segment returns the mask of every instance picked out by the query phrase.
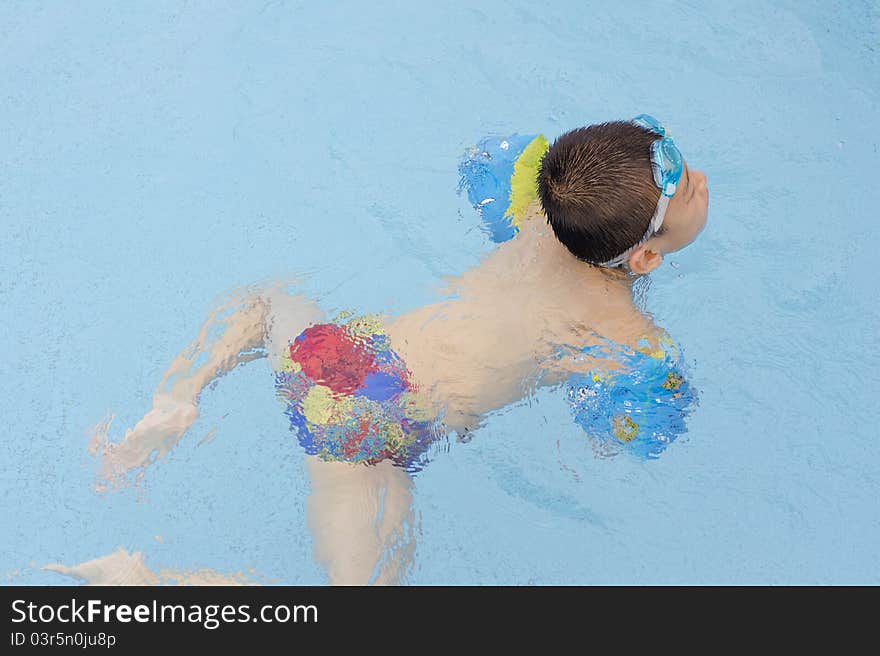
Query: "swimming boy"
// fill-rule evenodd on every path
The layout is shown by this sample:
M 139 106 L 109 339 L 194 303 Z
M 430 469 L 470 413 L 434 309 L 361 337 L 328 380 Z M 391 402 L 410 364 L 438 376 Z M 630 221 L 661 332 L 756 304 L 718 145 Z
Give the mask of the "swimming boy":
M 107 422 L 97 434 L 92 450 L 101 449 L 105 476 L 111 479 L 147 463 L 154 450 L 162 457 L 198 418 L 197 401 L 204 386 L 241 363 L 266 356 L 284 384 L 281 389 L 293 406 L 292 420 L 299 431 L 313 485 L 307 514 L 317 560 L 327 566 L 331 583 L 394 583 L 411 558 L 413 545 L 403 533 L 411 518 L 412 480 L 405 467 L 417 461 L 427 445 L 425 428 L 432 417 L 460 436 L 476 428 L 487 413 L 522 398 L 532 387 L 557 384 L 575 372 L 588 372 L 597 364 L 589 358 L 559 357 L 559 345 L 589 345 L 605 339 L 631 347 L 648 342 L 648 353 L 659 348 L 663 334 L 632 302 L 632 280 L 657 268 L 667 254 L 690 245 L 705 225 L 709 198 L 705 175 L 690 168 L 660 124 L 644 114 L 631 121 L 616 121 L 576 129 L 559 136 L 542 157 L 536 177 L 536 195 L 516 225 L 516 237 L 501 244 L 475 267 L 446 281 L 454 295 L 397 317 L 374 315 L 352 318 L 344 325 L 327 321 L 322 310 L 306 296 L 289 296 L 281 286 L 248 292 L 219 309 L 206 322 L 198 339 L 173 361 L 155 393 L 153 408 L 119 443 L 106 442 Z M 221 338 L 208 345 L 208 331 L 220 321 L 227 326 Z M 193 368 L 197 356 L 207 351 L 206 364 Z

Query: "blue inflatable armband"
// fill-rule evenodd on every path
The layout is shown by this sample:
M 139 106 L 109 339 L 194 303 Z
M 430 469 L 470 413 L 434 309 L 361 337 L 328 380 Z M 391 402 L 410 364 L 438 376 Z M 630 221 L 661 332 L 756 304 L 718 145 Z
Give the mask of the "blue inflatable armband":
M 617 344 L 615 350 L 619 355 L 614 359 L 623 366 L 618 370 L 595 370 L 587 374 L 575 374 L 565 383 L 567 398 L 576 422 L 595 440 L 599 451 L 609 455 L 625 450 L 647 459 L 657 458 L 674 441 L 687 430 L 685 420 L 698 403 L 697 391 L 689 384 L 683 373 L 683 361 L 676 348 L 651 352 L 646 347 L 633 352 L 625 352 Z M 600 345 L 582 348 L 579 352 L 595 355 L 596 350 L 606 348 Z
M 459 194 L 466 189 L 468 198 L 486 225 L 493 241 L 500 243 L 515 236 L 530 204 L 537 199 L 537 174 L 541 159 L 549 147 L 547 140 L 543 135 L 514 135 L 506 137 L 487 136 L 465 152 L 459 165 L 460 180 L 458 187 Z

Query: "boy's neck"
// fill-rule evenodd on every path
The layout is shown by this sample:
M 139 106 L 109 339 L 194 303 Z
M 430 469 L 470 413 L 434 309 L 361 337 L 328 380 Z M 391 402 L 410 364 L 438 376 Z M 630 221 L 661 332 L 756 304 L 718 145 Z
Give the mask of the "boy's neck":
M 523 278 L 532 280 L 540 286 L 547 281 L 557 285 L 569 280 L 572 285 L 583 285 L 591 281 L 600 282 L 630 294 L 634 278 L 620 269 L 609 269 L 592 266 L 576 258 L 556 237 L 543 212 L 535 208 L 520 226 L 519 233 L 512 239 L 500 245 L 499 251 L 512 260 L 511 265 L 526 274 Z
M 466 290 L 479 295 L 481 290 L 505 288 L 519 296 L 544 298 L 549 295 L 555 298 L 566 297 L 569 304 L 588 305 L 595 301 L 595 295 L 600 294 L 606 301 L 631 306 L 633 277 L 623 271 L 592 266 L 578 259 L 557 239 L 540 208 L 533 204 L 529 210 L 516 236 L 502 243 L 483 257 L 479 263 L 458 276 L 444 276 L 448 284 L 438 291 L 442 294 L 453 293 L 457 295 Z
M 498 276 L 498 272 L 516 272 L 516 285 L 530 297 L 551 298 L 561 303 L 560 307 L 571 308 L 575 316 L 582 314 L 583 324 L 590 333 L 597 333 L 620 343 L 625 343 L 635 347 L 643 337 L 656 344 L 659 332 L 649 316 L 644 315 L 635 305 L 633 297 L 633 283 L 639 278 L 622 270 L 593 266 L 578 259 L 557 239 L 544 214 L 540 213 L 521 224 L 519 234 L 514 238 L 501 244 L 495 253 L 500 259 L 495 266 L 486 272 L 488 277 Z M 494 282 L 503 284 L 507 282 L 502 276 Z

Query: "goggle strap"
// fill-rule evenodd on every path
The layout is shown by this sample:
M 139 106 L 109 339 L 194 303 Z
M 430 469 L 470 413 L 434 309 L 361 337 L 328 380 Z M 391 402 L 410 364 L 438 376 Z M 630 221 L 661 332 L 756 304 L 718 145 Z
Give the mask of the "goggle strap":
M 598 266 L 607 267 L 614 267 L 622 265 L 634 250 L 653 236 L 662 226 L 670 199 L 670 196 L 661 195 L 647 231 L 640 241 L 629 248 L 620 255 L 603 263 L 599 263 Z

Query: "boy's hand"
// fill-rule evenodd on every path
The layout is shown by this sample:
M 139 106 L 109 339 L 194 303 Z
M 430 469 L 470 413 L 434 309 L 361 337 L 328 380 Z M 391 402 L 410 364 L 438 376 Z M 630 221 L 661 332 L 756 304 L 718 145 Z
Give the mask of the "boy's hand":
M 131 429 L 126 430 L 124 438 L 118 442 L 110 442 L 107 435 L 112 419 L 112 415 L 100 424 L 93 437 L 90 449 L 94 456 L 100 453 L 102 477 L 109 482 L 120 484 L 128 472 L 162 458 L 179 440 L 198 418 L 198 409 L 194 403 L 180 400 L 166 394 L 157 394 L 154 400 L 153 408 Z

